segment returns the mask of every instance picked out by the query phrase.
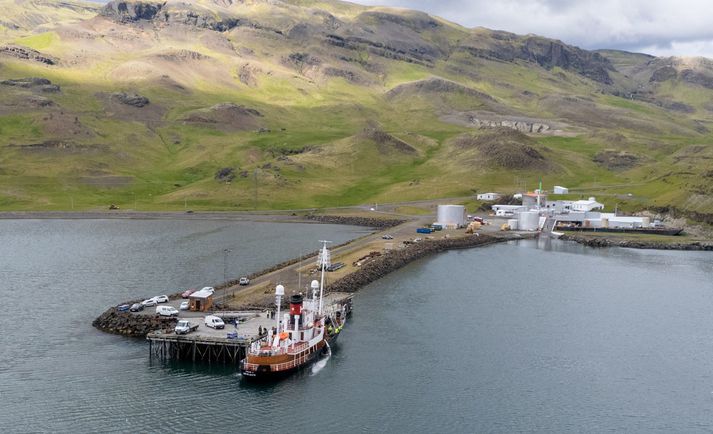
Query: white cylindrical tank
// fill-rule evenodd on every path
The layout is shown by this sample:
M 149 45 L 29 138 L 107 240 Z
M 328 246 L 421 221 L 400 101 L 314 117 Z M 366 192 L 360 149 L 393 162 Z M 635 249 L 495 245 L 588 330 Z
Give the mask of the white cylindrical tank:
M 518 230 L 518 219 L 509 219 L 508 218 L 507 223 L 511 230 Z
M 529 211 L 527 212 L 522 212 L 518 214 L 518 229 L 524 231 L 537 231 L 539 224 L 539 213 L 534 211 Z
M 438 205 L 437 214 L 437 222 L 444 226 L 464 226 L 466 219 L 466 211 L 464 205 Z

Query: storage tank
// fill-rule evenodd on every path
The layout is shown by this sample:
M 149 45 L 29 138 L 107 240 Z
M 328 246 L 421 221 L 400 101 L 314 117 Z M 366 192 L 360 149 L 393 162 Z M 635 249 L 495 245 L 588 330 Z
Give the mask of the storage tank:
M 460 227 L 465 225 L 466 217 L 466 211 L 464 206 L 460 205 L 438 205 L 437 214 L 437 223 L 445 227 L 456 226 Z
M 530 211 L 528 212 L 522 212 L 518 214 L 518 229 L 524 231 L 537 231 L 539 224 L 539 213 L 534 211 Z
M 509 219 L 508 218 L 507 223 L 511 230 L 518 230 L 518 219 Z

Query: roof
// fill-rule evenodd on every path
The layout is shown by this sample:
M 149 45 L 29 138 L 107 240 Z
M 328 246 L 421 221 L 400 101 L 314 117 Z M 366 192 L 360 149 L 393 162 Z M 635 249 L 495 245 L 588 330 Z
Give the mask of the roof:
M 207 291 L 209 290 L 202 289 L 202 290 L 195 292 L 188 297 L 193 298 L 206 299 L 210 297 L 214 294 L 212 291 Z

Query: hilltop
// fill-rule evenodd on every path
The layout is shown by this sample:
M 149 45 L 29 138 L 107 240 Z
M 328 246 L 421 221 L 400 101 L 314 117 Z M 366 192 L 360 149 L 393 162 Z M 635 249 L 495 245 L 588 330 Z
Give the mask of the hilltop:
M 364 6 L 331 0 L 116 0 L 104 5 L 74 0 L 0 0 L 6 15 L 0 22 L 0 209 L 90 209 L 116 203 L 127 209 L 209 209 L 298 208 L 467 195 L 476 191 L 533 188 L 539 178 L 618 204 L 620 208 L 673 207 L 711 214 L 711 123 L 713 119 L 713 63 L 706 59 L 662 58 L 611 50 L 587 51 L 557 40 L 479 28 L 470 29 L 418 11 Z

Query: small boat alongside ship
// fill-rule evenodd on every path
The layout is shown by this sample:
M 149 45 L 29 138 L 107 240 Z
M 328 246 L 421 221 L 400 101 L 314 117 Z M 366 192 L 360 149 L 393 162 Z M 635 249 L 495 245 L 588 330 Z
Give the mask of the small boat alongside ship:
M 277 285 L 275 292 L 276 300 L 276 325 L 261 339 L 252 343 L 241 363 L 241 372 L 244 378 L 263 380 L 277 379 L 307 366 L 314 362 L 332 346 L 336 343 L 351 310 L 351 297 L 329 306 L 324 306 L 324 286 L 325 272 L 329 265 L 329 252 L 327 248 L 327 242 L 323 240 L 323 245 L 318 258 L 318 268 L 321 272 L 321 282 L 313 280 L 310 286 L 312 290 L 311 297 L 306 299 L 302 294 L 293 294 L 289 300 L 289 311 L 281 315 L 282 300 L 285 295 L 284 285 Z

